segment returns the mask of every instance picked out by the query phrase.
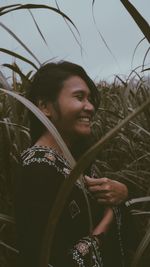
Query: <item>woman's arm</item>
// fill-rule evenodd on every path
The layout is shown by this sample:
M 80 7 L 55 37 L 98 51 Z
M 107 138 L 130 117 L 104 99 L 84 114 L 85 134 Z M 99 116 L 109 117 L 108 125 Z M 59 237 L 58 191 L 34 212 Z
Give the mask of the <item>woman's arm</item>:
M 105 210 L 103 219 L 100 221 L 89 236 L 84 237 L 77 242 L 74 246 L 72 250 L 70 251 L 71 261 L 73 260 L 74 264 L 73 266 L 75 267 L 79 267 L 81 262 L 83 264 L 82 266 L 86 267 L 93 266 L 97 266 L 96 263 L 100 261 L 98 260 L 102 260 L 101 256 L 101 252 L 100 247 L 101 249 L 102 243 L 103 235 L 108 231 L 113 221 L 113 210 L 109 207 Z
M 95 236 L 99 235 L 103 233 L 104 234 L 108 231 L 113 221 L 113 217 L 114 217 L 112 208 L 108 207 L 105 209 L 104 216 L 97 226 L 93 229 L 92 234 L 94 236 Z

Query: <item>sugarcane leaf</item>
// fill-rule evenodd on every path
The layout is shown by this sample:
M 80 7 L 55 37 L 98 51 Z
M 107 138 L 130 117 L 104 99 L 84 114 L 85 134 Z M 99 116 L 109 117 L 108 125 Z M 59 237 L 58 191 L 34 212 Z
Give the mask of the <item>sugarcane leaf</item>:
M 2 88 L 0 88 L 0 91 L 11 96 L 15 98 L 28 108 L 31 112 L 33 112 L 35 116 L 39 119 L 53 136 L 58 144 L 62 150 L 64 154 L 64 155 L 70 164 L 71 167 L 74 167 L 75 163 L 75 161 L 69 150 L 64 142 L 62 138 L 55 127 L 51 122 L 40 110 L 37 106 L 36 106 L 30 101 L 24 97 L 14 92 L 6 90 Z
M 38 31 L 41 37 L 46 45 L 47 47 L 48 45 L 44 36 L 41 30 L 40 29 L 40 28 L 33 14 L 29 8 L 29 12 L 31 16 Z
M 15 35 L 17 34 L 15 34 L 7 27 L 2 23 L 0 21 L 0 26 L 8 32 L 21 46 L 35 59 L 39 65 L 41 65 L 40 61 L 38 59 L 28 47 Z
M 29 4 L 19 5 L 21 4 L 16 4 L 16 6 L 15 4 L 13 9 L 13 6 L 13 5 L 2 7 L 0 10 L 0 16 L 1 16 L 7 13 L 18 10 L 27 9 L 47 9 L 53 11 L 62 16 L 70 22 L 77 31 L 79 30 L 77 28 L 71 19 L 63 12 L 53 7 L 46 5 Z M 11 8 L 8 10 L 6 9 Z
M 38 67 L 31 61 L 17 53 L 13 52 L 10 50 L 4 48 L 0 48 L 0 52 L 2 52 L 8 54 L 21 60 L 31 65 L 36 69 L 38 70 Z
M 141 30 L 148 41 L 150 44 L 150 26 L 146 20 L 144 18 L 132 4 L 127 0 L 120 0 L 130 14 L 138 26 Z
M 3 64 L 3 66 L 8 68 L 15 72 L 16 73 L 18 73 L 22 79 L 24 79 L 28 81 L 30 81 L 28 79 L 19 68 L 16 64 L 11 64 L 13 65 L 9 64 Z
M 79 46 L 81 50 L 81 56 L 83 53 L 83 48 L 81 42 L 81 37 L 80 33 L 76 27 L 76 29 L 80 39 L 80 43 L 79 41 L 71 28 L 67 20 L 64 18 L 64 20 L 72 34 L 75 39 L 75 40 Z M 60 8 L 57 1 L 55 0 L 56 5 L 59 11 L 60 11 Z

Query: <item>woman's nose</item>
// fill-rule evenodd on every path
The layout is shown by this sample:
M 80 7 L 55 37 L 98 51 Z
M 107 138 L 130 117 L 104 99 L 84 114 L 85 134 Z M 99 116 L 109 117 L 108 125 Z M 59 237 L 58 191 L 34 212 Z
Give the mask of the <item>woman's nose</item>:
M 84 106 L 84 110 L 89 111 L 93 113 L 95 110 L 95 109 L 92 103 L 88 100 L 87 100 Z

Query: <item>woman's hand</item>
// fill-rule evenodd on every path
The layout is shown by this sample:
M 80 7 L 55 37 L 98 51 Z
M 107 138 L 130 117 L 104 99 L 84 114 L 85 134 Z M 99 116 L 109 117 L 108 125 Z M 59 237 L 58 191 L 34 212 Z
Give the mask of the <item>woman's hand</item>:
M 107 205 L 114 205 L 119 204 L 123 202 L 127 199 L 128 195 L 128 189 L 126 185 L 120 182 L 106 178 L 93 178 L 86 176 L 85 177 L 85 183 L 88 189 L 96 198 L 99 203 L 103 203 Z

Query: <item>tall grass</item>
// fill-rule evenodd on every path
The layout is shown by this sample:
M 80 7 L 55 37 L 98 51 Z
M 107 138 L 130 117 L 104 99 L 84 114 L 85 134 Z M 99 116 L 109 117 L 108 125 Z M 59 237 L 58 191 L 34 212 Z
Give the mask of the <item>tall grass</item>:
M 130 197 L 145 197 L 150 195 L 150 127 L 150 110 L 149 106 L 150 98 L 150 85 L 147 77 L 142 75 L 134 70 L 128 78 L 124 80 L 118 76 L 110 85 L 105 82 L 99 82 L 98 86 L 101 99 L 100 107 L 93 123 L 93 134 L 97 143 L 78 161 L 77 166 L 69 154 L 68 157 L 71 163 L 75 167 L 72 172 L 70 178 L 66 180 L 58 195 L 55 206 L 50 216 L 47 231 L 47 238 L 43 244 L 43 251 L 41 263 L 41 267 L 47 267 L 48 260 L 54 232 L 55 228 L 52 224 L 52 219 L 56 224 L 59 219 L 60 214 L 67 197 L 75 181 L 82 173 L 91 161 L 96 159 L 95 163 L 100 177 L 106 176 L 123 182 L 127 184 L 130 192 Z M 33 70 L 27 74 L 24 74 L 16 63 L 10 64 L 5 63 L 4 66 L 12 70 L 12 85 L 8 84 L 7 80 L 1 72 L 0 77 L 0 87 L 10 92 L 8 95 L 1 89 L 0 98 L 0 203 L 0 262 L 0 266 L 5 267 L 15 267 L 18 252 L 16 242 L 13 200 L 14 196 L 14 169 L 19 157 L 20 152 L 30 144 L 30 137 L 28 125 L 27 110 L 20 102 L 24 102 L 28 107 L 26 99 L 19 102 L 15 99 L 19 95 L 24 96 L 31 78 Z M 149 198 L 140 199 L 138 205 L 136 201 L 129 201 L 127 204 L 132 215 L 136 218 L 140 218 L 139 227 L 141 227 L 142 239 L 134 259 L 133 266 L 145 266 L 149 252 L 150 237 L 149 220 Z M 16 5 L 5 6 L 0 9 L 0 16 L 19 10 L 41 8 L 55 12 L 60 15 L 77 30 L 72 20 L 65 14 L 60 9 L 56 0 L 57 9 L 44 5 L 35 5 L 31 4 L 25 5 L 16 4 Z M 12 37 L 16 39 L 33 58 L 36 64 L 27 58 L 1 47 L 0 51 L 20 59 L 29 64 L 36 70 L 41 64 L 38 59 L 26 45 L 9 29 L 0 22 L 0 26 L 4 28 Z M 142 31 L 145 37 L 149 41 L 150 28 L 147 23 L 130 3 L 122 0 L 121 1 L 130 13 Z M 41 38 L 46 41 L 43 36 L 31 12 L 31 15 Z M 15 93 L 16 97 L 10 97 L 11 92 Z M 61 139 L 60 143 L 63 143 Z

